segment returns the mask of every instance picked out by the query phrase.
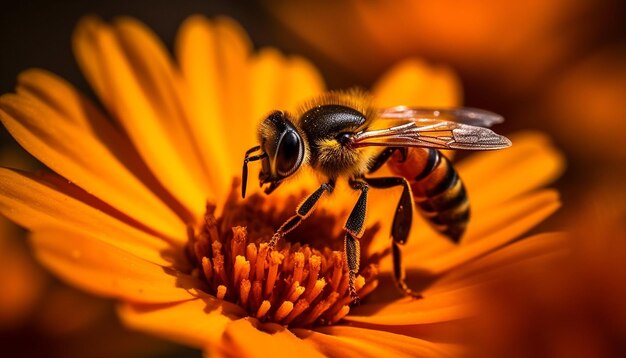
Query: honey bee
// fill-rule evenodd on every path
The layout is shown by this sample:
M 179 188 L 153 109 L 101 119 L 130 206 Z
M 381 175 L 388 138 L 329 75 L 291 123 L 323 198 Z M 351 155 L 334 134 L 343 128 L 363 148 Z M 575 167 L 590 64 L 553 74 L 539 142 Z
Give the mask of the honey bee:
M 312 213 L 321 197 L 333 192 L 337 180 L 346 178 L 351 188 L 361 192 L 345 224 L 344 252 L 349 272 L 349 291 L 354 301 L 359 301 L 354 282 L 359 269 L 359 240 L 363 234 L 369 187 L 383 189 L 403 187 L 394 215 L 391 232 L 394 275 L 397 286 L 406 296 L 421 297 L 419 293 L 410 289 L 406 283 L 400 248 L 407 240 L 411 226 L 414 204 L 433 228 L 455 242 L 459 241 L 465 230 L 470 216 L 469 201 L 463 184 L 452 164 L 439 150 L 443 149 L 462 150 L 494 150 L 511 146 L 510 140 L 486 128 L 503 121 L 501 116 L 484 110 L 469 108 L 443 109 L 415 108 L 403 106 L 375 109 L 365 92 L 352 91 L 348 92 L 330 92 L 304 103 L 295 114 L 277 110 L 270 113 L 259 125 L 258 134 L 259 145 L 246 151 L 243 163 L 242 182 L 242 197 L 245 197 L 249 162 L 261 160 L 259 180 L 266 194 L 272 193 L 278 186 L 305 166 L 309 166 L 325 179 L 320 187 L 302 201 L 293 216 L 277 229 L 269 243 L 270 248 L 274 248 L 278 241 L 295 228 Z M 397 176 L 372 178 L 368 176 L 386 163 Z

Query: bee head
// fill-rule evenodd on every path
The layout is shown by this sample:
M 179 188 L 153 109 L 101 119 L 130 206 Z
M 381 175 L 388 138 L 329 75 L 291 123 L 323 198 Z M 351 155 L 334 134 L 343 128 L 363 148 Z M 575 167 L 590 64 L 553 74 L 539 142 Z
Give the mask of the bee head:
M 260 124 L 258 133 L 260 146 L 255 147 L 248 151 L 244 160 L 244 171 L 242 187 L 242 196 L 245 196 L 245 190 L 247 174 L 247 162 L 253 160 L 261 160 L 262 167 L 259 173 L 259 179 L 260 185 L 269 184 L 264 193 L 268 194 L 275 190 L 282 182 L 286 178 L 290 176 L 298 170 L 304 161 L 305 151 L 303 140 L 286 113 L 281 111 L 274 111 L 267 116 Z M 254 150 L 260 150 L 263 154 L 253 157 L 247 156 Z

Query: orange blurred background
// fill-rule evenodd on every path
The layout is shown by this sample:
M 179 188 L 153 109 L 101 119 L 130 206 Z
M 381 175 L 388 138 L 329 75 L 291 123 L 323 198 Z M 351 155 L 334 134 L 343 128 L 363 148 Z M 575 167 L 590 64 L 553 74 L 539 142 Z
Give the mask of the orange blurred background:
M 565 0 L 509 2 L 490 0 L 466 1 L 355 1 L 309 0 L 297 2 L 263 0 L 246 3 L 199 1 L 115 1 L 101 2 L 60 1 L 49 3 L 42 0 L 8 5 L 0 15 L 0 92 L 12 91 L 18 72 L 35 65 L 55 72 L 89 93 L 70 52 L 71 30 L 82 15 L 92 12 L 105 18 L 123 14 L 135 16 L 152 27 L 171 48 L 177 27 L 188 14 L 230 15 L 243 24 L 256 46 L 275 46 L 285 52 L 306 56 L 320 69 L 330 88 L 368 87 L 392 64 L 409 57 L 418 57 L 434 64 L 447 64 L 456 70 L 463 84 L 465 105 L 493 110 L 504 115 L 508 121 L 497 130 L 506 134 L 521 129 L 538 129 L 549 133 L 567 157 L 567 170 L 555 186 L 562 192 L 563 208 L 539 230 L 563 229 L 573 232 L 572 255 L 556 267 L 538 268 L 535 274 L 509 278 L 493 285 L 493 291 L 485 293 L 485 302 L 494 309 L 480 323 L 483 334 L 471 338 L 479 343 L 476 356 L 547 356 L 616 356 L 626 354 L 626 146 L 624 142 L 626 127 L 626 2 L 619 0 Z M 51 289 L 69 290 L 43 272 L 28 255 L 23 240 L 24 233 L 13 227 L 2 231 L 7 239 L 0 242 L 0 257 L 24 257 L 23 270 L 0 266 L 1 272 L 25 272 L 19 277 L 34 283 L 7 315 L 0 306 L 1 344 L 24 344 L 12 337 L 57 340 L 39 327 L 38 311 L 53 306 Z M 66 298 L 67 302 L 85 301 L 85 310 L 96 307 L 103 322 L 114 322 L 112 304 L 80 294 L 82 298 Z M 1 165 L 37 167 L 24 153 L 3 156 Z M 162 349 L 144 351 L 145 356 L 188 355 L 200 354 L 161 344 Z M 3 153 L 16 153 L 15 144 L 5 132 L 0 133 Z M 113 324 L 110 334 L 132 334 Z

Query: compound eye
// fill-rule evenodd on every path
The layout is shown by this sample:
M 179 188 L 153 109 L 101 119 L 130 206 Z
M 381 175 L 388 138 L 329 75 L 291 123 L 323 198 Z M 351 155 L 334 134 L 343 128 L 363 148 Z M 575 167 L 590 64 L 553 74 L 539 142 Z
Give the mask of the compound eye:
M 303 154 L 304 154 L 299 135 L 295 132 L 289 129 L 281 138 L 278 147 L 275 164 L 278 175 L 285 177 L 293 173 L 299 166 L 302 160 Z

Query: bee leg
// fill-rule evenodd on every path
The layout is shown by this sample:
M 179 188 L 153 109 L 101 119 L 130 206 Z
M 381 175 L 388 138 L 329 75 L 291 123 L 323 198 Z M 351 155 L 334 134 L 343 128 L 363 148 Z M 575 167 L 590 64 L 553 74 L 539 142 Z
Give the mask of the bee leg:
M 368 186 L 364 181 L 352 179 L 349 183 L 352 188 L 361 192 L 353 209 L 344 227 L 346 231 L 344 246 L 344 250 L 349 271 L 349 291 L 354 303 L 358 305 L 359 299 L 355 286 L 355 281 L 360 265 L 360 244 L 359 240 L 363 234 L 363 230 L 366 213 Z
M 305 219 L 311 214 L 324 193 L 326 192 L 331 193 L 334 189 L 335 183 L 334 179 L 321 185 L 316 191 L 311 194 L 299 204 L 296 210 L 296 214 L 283 223 L 279 229 L 273 235 L 269 243 L 269 248 L 274 249 L 278 241 L 284 237 L 288 233 L 294 229 Z
M 401 292 L 408 296 L 421 299 L 421 295 L 410 289 L 406 283 L 406 276 L 404 267 L 402 261 L 400 246 L 406 243 L 412 223 L 413 207 L 413 200 L 411 196 L 410 186 L 405 178 L 401 177 L 387 177 L 383 178 L 366 178 L 364 179 L 372 188 L 385 189 L 398 186 L 402 186 L 403 190 L 394 215 L 391 234 L 393 239 L 392 248 L 392 252 L 394 268 L 394 275 L 396 283 Z
M 404 162 L 406 159 L 408 151 L 406 147 L 388 147 L 383 150 L 375 159 L 368 169 L 368 173 L 372 173 L 376 171 L 389 160 L 389 158 L 396 152 L 394 151 L 400 150 L 402 157 L 401 161 Z

